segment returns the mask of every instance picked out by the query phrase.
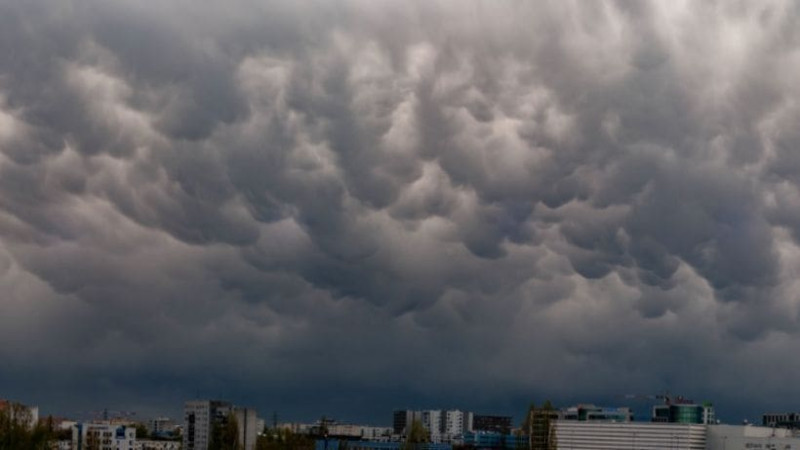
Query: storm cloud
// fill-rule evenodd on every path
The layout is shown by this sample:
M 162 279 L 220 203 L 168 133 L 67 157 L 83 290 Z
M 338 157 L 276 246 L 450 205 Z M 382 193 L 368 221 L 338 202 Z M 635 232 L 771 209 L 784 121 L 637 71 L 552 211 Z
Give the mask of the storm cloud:
M 716 401 L 723 419 L 794 407 L 800 364 L 791 356 L 800 341 L 800 131 L 800 32 L 796 2 L 371 2 L 131 2 L 0 1 L 0 375 L 0 395 L 40 404 L 45 411 L 70 412 L 107 406 L 174 411 L 189 397 L 220 397 L 300 418 L 321 414 L 385 423 L 393 407 L 460 407 L 520 413 L 531 400 L 618 402 L 617 395 L 666 390 Z

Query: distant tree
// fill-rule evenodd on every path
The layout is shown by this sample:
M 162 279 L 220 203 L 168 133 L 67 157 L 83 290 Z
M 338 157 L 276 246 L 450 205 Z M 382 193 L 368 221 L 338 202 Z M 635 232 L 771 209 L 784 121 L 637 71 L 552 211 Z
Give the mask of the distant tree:
M 60 440 L 71 440 L 72 436 L 72 432 L 71 429 L 55 429 L 51 431 L 53 438 L 53 440 L 59 441 Z
M 137 423 L 135 424 L 136 434 L 136 438 L 139 439 L 147 439 L 150 437 L 146 426 L 142 423 Z
M 313 436 L 319 439 L 325 439 L 329 434 L 329 424 L 332 424 L 334 422 L 323 415 L 319 421 L 319 425 L 312 427 L 310 433 Z
M 239 441 L 238 422 L 235 415 L 232 411 L 223 421 L 215 423 L 212 428 L 211 439 L 209 446 L 209 450 L 242 450 L 242 443 Z
M 294 433 L 290 430 L 273 428 L 263 435 L 258 437 L 256 443 L 256 450 L 313 450 L 315 447 L 315 441 L 307 435 Z
M 84 448 L 87 450 L 100 450 L 100 439 L 98 431 L 93 431 L 89 430 L 86 435 L 86 439 L 84 443 Z
M 19 449 L 44 450 L 49 448 L 49 444 L 53 437 L 51 432 L 45 423 L 32 423 L 32 418 L 29 409 L 23 405 L 18 403 L 11 402 L 0 406 L 0 450 L 15 450 Z
M 421 444 L 430 443 L 430 432 L 426 429 L 421 421 L 417 419 L 412 422 L 407 432 L 406 440 L 404 446 L 403 445 L 404 450 L 410 450 L 418 448 Z

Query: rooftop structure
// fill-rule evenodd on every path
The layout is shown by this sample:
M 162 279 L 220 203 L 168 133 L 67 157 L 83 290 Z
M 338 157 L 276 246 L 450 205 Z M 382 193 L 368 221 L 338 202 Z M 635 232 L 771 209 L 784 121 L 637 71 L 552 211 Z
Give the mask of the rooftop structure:
M 581 404 L 566 408 L 560 410 L 558 420 L 592 421 L 629 422 L 633 421 L 633 413 L 631 409 L 626 407 L 613 408 L 601 407 L 591 404 Z
M 653 406 L 652 413 L 652 422 L 671 423 L 700 424 L 710 424 L 714 423 L 714 412 L 713 405 L 707 401 L 702 404 L 695 403 L 690 400 L 679 397 L 677 399 L 665 402 L 665 404 Z
M 786 413 L 767 413 L 762 416 L 762 425 L 766 427 L 800 429 L 800 413 L 794 412 L 788 412 Z

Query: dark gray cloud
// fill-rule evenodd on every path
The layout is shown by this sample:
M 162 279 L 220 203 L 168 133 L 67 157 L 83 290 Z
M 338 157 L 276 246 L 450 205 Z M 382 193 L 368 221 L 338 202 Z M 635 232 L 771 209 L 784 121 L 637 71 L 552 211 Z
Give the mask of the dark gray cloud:
M 98 401 L 173 412 L 190 396 L 219 396 L 300 417 L 323 413 L 385 422 L 394 406 L 457 406 L 517 412 L 531 399 L 612 402 L 619 393 L 663 390 L 716 399 L 726 417 L 788 407 L 799 366 L 786 356 L 800 340 L 796 275 L 800 265 L 800 166 L 798 162 L 797 7 L 792 2 L 708 2 L 698 4 L 532 2 L 508 5 L 480 2 L 236 2 L 223 7 L 176 1 L 168 4 L 44 1 L 0 3 L 0 315 L 1 395 L 39 402 L 47 412 L 98 409 Z

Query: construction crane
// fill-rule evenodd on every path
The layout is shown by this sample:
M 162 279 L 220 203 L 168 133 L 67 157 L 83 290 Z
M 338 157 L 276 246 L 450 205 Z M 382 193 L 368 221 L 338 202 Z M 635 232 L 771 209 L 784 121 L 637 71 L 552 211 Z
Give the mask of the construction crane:
M 105 421 L 114 420 L 122 420 L 120 419 L 132 420 L 135 415 L 136 417 L 136 412 L 132 411 L 126 411 L 110 410 L 107 408 L 105 408 L 101 411 L 90 411 L 84 413 L 92 419 L 96 421 L 99 420 Z
M 627 394 L 616 396 L 619 398 L 623 398 L 627 400 L 636 400 L 643 401 L 647 400 L 652 401 L 662 401 L 667 405 L 671 404 L 672 399 L 669 393 L 665 391 L 665 394 Z
M 662 401 L 664 405 L 681 404 L 690 404 L 694 401 L 682 396 L 672 396 L 667 390 L 662 394 L 628 394 L 617 396 L 629 400 L 639 400 Z

